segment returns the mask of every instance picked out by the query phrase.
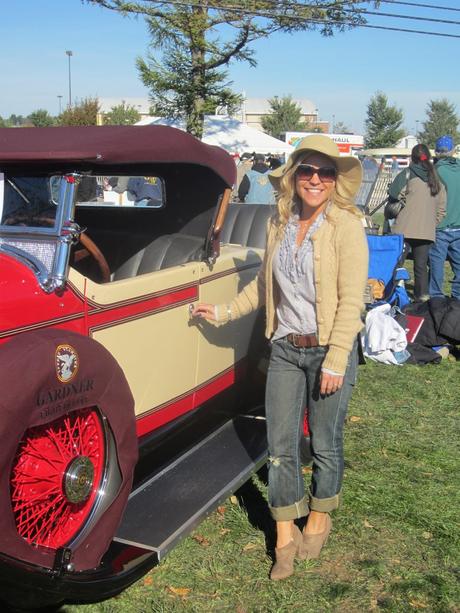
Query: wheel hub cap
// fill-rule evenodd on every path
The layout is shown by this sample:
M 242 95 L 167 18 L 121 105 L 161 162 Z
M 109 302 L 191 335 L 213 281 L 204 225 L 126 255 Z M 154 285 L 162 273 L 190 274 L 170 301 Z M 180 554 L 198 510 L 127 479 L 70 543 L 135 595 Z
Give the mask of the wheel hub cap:
M 79 456 L 71 461 L 66 470 L 64 477 L 64 492 L 66 497 L 69 502 L 76 504 L 83 502 L 87 499 L 91 492 L 94 481 L 94 468 L 90 459 L 86 456 Z

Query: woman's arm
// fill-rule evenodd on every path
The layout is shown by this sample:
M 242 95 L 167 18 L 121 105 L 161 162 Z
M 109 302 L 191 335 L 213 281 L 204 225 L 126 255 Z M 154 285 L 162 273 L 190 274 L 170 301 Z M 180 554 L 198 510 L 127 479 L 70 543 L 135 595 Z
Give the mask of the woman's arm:
M 436 224 L 439 224 L 445 216 L 446 212 L 446 207 L 447 197 L 446 190 L 443 184 L 441 182 L 441 191 L 437 194 L 436 205 Z
M 336 245 L 338 265 L 337 271 L 337 281 L 338 303 L 331 334 L 329 340 L 329 348 L 323 363 L 323 368 L 334 372 L 344 374 L 350 352 L 357 334 L 362 328 L 361 314 L 364 306 L 364 294 L 368 273 L 368 248 L 364 229 L 359 218 L 355 217 L 349 220 L 339 228 Z
M 387 190 L 391 200 L 395 201 L 399 199 L 401 191 L 405 188 L 406 184 L 406 177 L 407 169 L 404 169 L 397 175 Z

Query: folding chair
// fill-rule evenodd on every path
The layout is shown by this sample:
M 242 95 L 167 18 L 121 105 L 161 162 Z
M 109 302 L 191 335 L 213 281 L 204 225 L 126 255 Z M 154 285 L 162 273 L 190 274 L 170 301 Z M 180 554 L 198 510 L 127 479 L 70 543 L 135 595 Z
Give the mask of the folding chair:
M 377 302 L 367 305 L 372 308 L 385 302 L 390 304 L 399 306 L 401 308 L 410 301 L 402 282 L 411 279 L 406 269 L 401 266 L 404 260 L 404 239 L 403 235 L 395 234 L 377 235 L 373 234 L 367 234 L 367 238 L 369 251 L 369 263 L 368 278 L 370 278 L 382 280 L 385 286 L 383 298 Z

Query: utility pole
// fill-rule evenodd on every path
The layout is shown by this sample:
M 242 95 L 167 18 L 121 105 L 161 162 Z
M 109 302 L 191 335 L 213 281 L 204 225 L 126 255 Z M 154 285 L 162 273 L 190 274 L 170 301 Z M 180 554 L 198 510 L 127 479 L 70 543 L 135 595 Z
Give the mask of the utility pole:
M 68 107 L 69 109 L 72 107 L 72 103 L 71 82 L 71 57 L 74 53 L 70 50 L 66 50 L 66 52 L 65 52 L 68 57 L 68 82 L 69 96 Z

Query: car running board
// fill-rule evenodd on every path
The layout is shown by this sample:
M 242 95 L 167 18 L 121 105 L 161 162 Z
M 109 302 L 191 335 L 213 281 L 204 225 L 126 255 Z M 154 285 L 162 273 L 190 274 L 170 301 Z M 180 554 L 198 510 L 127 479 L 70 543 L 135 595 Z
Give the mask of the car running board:
M 266 462 L 267 456 L 266 427 L 264 418 L 251 416 L 239 416 L 225 424 L 137 489 L 131 493 L 121 524 L 114 539 L 115 541 L 155 551 L 160 561 L 179 541 L 186 536 L 209 514 Z

